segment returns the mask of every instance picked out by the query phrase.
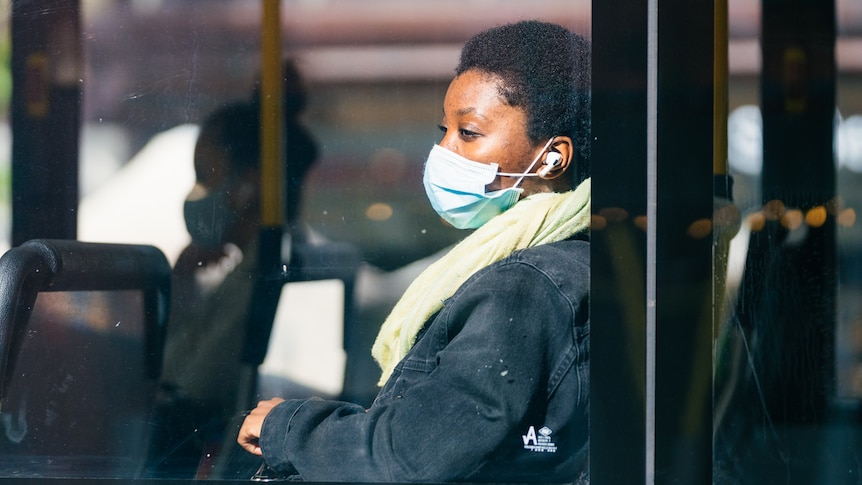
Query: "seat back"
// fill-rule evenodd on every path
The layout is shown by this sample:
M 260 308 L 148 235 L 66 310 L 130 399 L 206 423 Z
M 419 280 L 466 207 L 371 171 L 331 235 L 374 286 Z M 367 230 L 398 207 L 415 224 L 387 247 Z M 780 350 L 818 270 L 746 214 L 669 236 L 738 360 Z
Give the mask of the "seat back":
M 151 246 L 88 243 L 64 240 L 33 240 L 12 249 L 0 258 L 0 400 L 0 475 L 7 477 L 137 477 L 141 473 L 150 433 L 150 420 L 160 368 L 163 333 L 167 321 L 170 293 L 170 267 L 162 252 Z
M 260 368 L 261 376 L 277 386 L 277 376 L 284 376 L 298 384 L 307 386 L 312 393 L 339 397 L 344 387 L 346 355 L 352 348 L 351 338 L 354 325 L 354 289 L 361 258 L 359 251 L 351 244 L 340 242 L 327 242 L 316 244 L 298 244 L 291 248 L 290 262 L 280 281 L 281 287 L 275 298 L 276 309 L 274 313 L 273 329 L 267 342 L 267 352 Z M 282 394 L 270 389 L 262 389 L 259 397 Z
M 241 406 L 254 406 L 257 400 L 278 396 L 288 398 L 303 398 L 313 396 L 342 397 L 350 352 L 353 346 L 351 335 L 354 324 L 354 291 L 361 255 L 353 245 L 341 242 L 295 244 L 282 252 L 288 262 L 281 273 L 270 275 L 265 285 L 255 288 L 248 314 L 260 319 L 258 329 L 248 328 L 242 352 L 244 365 L 251 365 L 255 369 L 249 381 L 241 385 Z M 236 423 L 229 425 L 231 438 L 221 443 L 214 461 L 200 464 L 197 476 L 230 480 L 243 480 L 252 475 L 259 465 L 259 459 L 241 449 L 235 442 L 235 434 L 242 421 L 241 409 L 237 409 Z M 302 361 L 308 354 L 305 349 L 314 349 L 317 354 L 311 363 Z M 319 368 L 313 366 L 325 359 L 331 359 Z M 330 352 L 339 344 L 343 351 Z M 317 313 L 323 305 L 326 311 Z

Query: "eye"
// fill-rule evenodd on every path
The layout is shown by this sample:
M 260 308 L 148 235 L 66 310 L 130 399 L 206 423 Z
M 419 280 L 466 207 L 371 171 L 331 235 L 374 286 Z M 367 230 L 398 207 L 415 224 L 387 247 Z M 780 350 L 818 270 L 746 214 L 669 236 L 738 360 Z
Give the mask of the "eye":
M 458 130 L 461 137 L 466 139 L 478 137 L 480 135 L 477 133 L 463 128 Z
M 458 134 L 461 139 L 468 140 L 474 139 L 482 136 L 477 132 L 464 128 L 458 128 Z M 437 127 L 444 135 L 448 133 L 448 127 L 442 124 Z

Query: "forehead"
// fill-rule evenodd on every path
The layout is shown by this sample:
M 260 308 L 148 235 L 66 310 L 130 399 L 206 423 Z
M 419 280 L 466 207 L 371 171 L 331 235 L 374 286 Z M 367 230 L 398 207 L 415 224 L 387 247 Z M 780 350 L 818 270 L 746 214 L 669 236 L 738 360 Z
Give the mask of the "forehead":
M 443 107 L 445 116 L 475 116 L 487 118 L 502 116 L 514 116 L 523 119 L 524 113 L 522 109 L 508 105 L 500 93 L 500 85 L 501 81 L 497 76 L 479 71 L 472 70 L 463 73 L 455 78 L 450 84 L 446 94 Z

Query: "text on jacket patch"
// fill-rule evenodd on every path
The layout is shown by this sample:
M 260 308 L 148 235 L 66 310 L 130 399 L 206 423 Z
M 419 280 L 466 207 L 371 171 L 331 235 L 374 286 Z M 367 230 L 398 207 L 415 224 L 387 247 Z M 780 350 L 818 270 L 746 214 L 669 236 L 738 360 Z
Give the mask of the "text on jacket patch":
M 529 451 L 540 452 L 556 452 L 557 448 L 555 444 L 551 440 L 552 430 L 544 426 L 538 430 L 538 435 L 534 426 L 530 426 L 526 435 L 522 435 L 523 444 L 525 449 Z

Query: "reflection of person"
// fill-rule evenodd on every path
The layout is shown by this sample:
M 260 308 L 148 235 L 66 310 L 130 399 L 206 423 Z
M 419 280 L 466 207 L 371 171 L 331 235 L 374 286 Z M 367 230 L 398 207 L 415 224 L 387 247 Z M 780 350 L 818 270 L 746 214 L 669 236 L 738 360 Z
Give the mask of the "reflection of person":
M 167 329 L 161 380 L 164 393 L 159 404 L 156 420 L 160 431 L 153 437 L 153 470 L 172 475 L 193 476 L 207 448 L 216 448 L 223 435 L 229 417 L 234 413 L 240 370 L 239 356 L 248 302 L 251 297 L 254 278 L 258 218 L 259 154 L 259 120 L 256 110 L 246 103 L 234 103 L 215 111 L 202 123 L 194 153 L 196 181 L 183 206 L 186 225 L 192 240 L 176 261 L 173 270 L 171 319 Z
M 227 105 L 210 114 L 202 124 L 194 152 L 196 182 L 184 204 L 184 215 L 191 241 L 174 264 L 174 293 L 172 313 L 165 345 L 162 379 L 166 394 L 164 415 L 169 422 L 165 427 L 171 428 L 157 445 L 173 455 L 169 459 L 193 470 L 204 453 L 202 446 L 217 446 L 229 418 L 236 413 L 242 350 L 256 273 L 260 220 L 260 105 L 256 98 Z M 285 211 L 287 230 L 293 241 L 305 239 L 299 217 L 300 187 L 317 156 L 317 143 L 297 119 L 305 104 L 305 91 L 293 62 L 286 62 L 283 70 L 284 90 L 285 182 L 288 187 Z
M 174 266 L 177 286 L 175 301 L 191 310 L 198 302 L 202 288 L 195 276 L 199 269 L 220 261 L 237 259 L 236 252 L 252 248 L 257 233 L 259 200 L 258 191 L 260 174 L 259 121 L 256 109 L 245 103 L 234 103 L 214 111 L 202 124 L 194 152 L 195 183 L 184 204 L 184 217 L 191 241 L 178 258 Z
M 554 24 L 530 21 L 490 29 L 468 40 L 443 103 L 442 140 L 431 151 L 425 166 L 425 188 L 433 207 L 454 226 L 479 228 L 416 278 L 382 326 L 372 351 L 383 369 L 380 393 L 369 409 L 349 403 L 316 399 L 263 401 L 246 417 L 237 440 L 248 451 L 262 456 L 272 471 L 309 480 L 386 481 L 588 481 L 589 235 L 590 182 L 582 176 L 588 165 L 589 95 L 589 44 L 582 38 Z
M 257 110 L 245 103 L 235 103 L 215 111 L 202 125 L 195 151 L 196 182 L 184 205 L 185 221 L 192 240 L 174 265 L 175 294 L 172 317 L 165 348 L 163 380 L 175 386 L 195 402 L 218 415 L 225 415 L 233 411 L 235 399 L 231 379 L 237 379 L 239 362 L 238 357 L 229 358 L 239 354 L 247 302 L 253 285 L 257 231 L 259 224 L 259 120 Z M 207 275 L 216 280 L 214 285 L 205 283 Z

